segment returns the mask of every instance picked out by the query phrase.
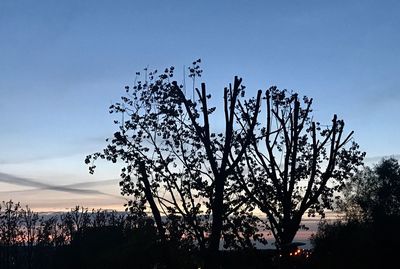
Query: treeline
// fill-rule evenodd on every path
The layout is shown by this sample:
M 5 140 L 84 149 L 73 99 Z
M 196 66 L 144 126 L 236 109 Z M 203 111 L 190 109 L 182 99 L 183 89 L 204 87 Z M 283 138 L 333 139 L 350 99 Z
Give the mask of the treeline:
M 168 242 L 163 242 L 157 233 L 153 219 L 137 212 L 123 212 L 89 209 L 78 205 L 67 212 L 48 214 L 42 214 L 32 211 L 28 206 L 24 207 L 10 200 L 2 202 L 0 208 L 0 268 L 122 268 L 198 268 L 203 265 L 204 254 L 196 250 L 195 243 L 183 235 L 183 231 L 179 227 L 183 222 L 179 218 L 166 222 Z M 273 251 L 258 251 L 253 249 L 248 251 L 231 251 L 222 253 L 221 258 L 227 268 L 259 268 L 273 264 Z
M 204 264 L 204 258 L 207 253 L 198 250 L 194 242 L 183 234 L 181 226 L 185 221 L 177 217 L 173 221 L 163 218 L 166 228 L 166 242 L 159 236 L 153 218 L 135 211 L 120 212 L 97 209 L 90 210 L 82 206 L 77 206 L 66 212 L 50 213 L 39 213 L 32 211 L 28 206 L 22 207 L 18 202 L 9 201 L 2 201 L 0 207 L 0 268 L 12 269 L 21 268 L 36 268 L 40 269 L 55 268 L 59 269 L 68 268 L 150 268 L 202 268 Z M 279 268 L 278 254 L 273 250 L 242 249 L 238 250 L 221 251 L 219 258 L 223 268 Z M 299 255 L 291 260 L 299 269 L 306 264 L 305 255 Z
M 100 209 L 88 211 L 90 210 L 82 206 L 77 206 L 68 212 L 49 214 L 40 214 L 31 210 L 28 206 L 22 207 L 19 202 L 16 203 L 11 200 L 7 202 L 3 201 L 0 206 L 0 242 L 2 246 L 61 246 L 70 244 L 74 236 L 91 227 L 99 227 L 114 226 L 118 227 L 135 226 L 127 214 L 122 214 L 116 211 L 109 211 Z
M 78 205 L 67 212 L 52 214 L 40 214 L 31 210 L 28 206 L 23 207 L 18 203 L 11 201 L 2 202 L 0 208 L 0 268 L 132 268 L 132 263 L 135 268 L 152 268 L 158 263 L 162 262 L 162 253 L 152 219 L 139 217 L 128 212 L 123 212 L 89 209 Z M 134 258 L 134 263 L 130 260 Z

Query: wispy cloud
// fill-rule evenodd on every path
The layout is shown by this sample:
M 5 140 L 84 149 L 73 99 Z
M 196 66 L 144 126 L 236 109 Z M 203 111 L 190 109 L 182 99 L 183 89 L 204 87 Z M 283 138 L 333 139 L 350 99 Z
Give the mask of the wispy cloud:
M 16 164 L 20 164 L 36 162 L 46 160 L 57 159 L 62 158 L 66 158 L 78 155 L 80 153 L 74 152 L 66 152 L 68 153 L 50 154 L 38 154 L 30 156 L 20 156 L 12 158 L 8 157 L 7 159 L 1 159 L 0 157 L 0 165 Z
M 60 185 L 62 186 L 53 185 L 37 181 L 33 179 L 22 177 L 0 172 L 0 182 L 21 186 L 30 187 L 36 189 L 22 190 L 12 192 L 20 192 L 38 190 L 50 190 L 69 193 L 75 194 L 98 195 L 103 195 L 123 199 L 121 196 L 114 195 L 91 189 L 84 189 L 85 187 L 88 188 L 96 186 L 115 184 L 119 181 L 115 179 L 111 180 L 89 182 L 85 182 L 67 185 Z M 10 193 L 10 191 L 6 191 L 5 193 Z
M 382 89 L 378 91 L 374 91 L 370 96 L 368 100 L 370 104 L 373 104 L 373 107 L 380 107 L 380 105 L 384 105 L 390 103 L 395 103 L 399 100 L 400 96 L 400 92 L 398 87 L 392 86 L 394 87 Z
M 106 138 L 110 136 L 105 134 L 101 136 L 97 136 L 85 137 L 80 139 L 76 139 L 66 142 L 69 146 L 66 148 L 59 149 L 55 151 L 49 152 L 43 151 L 38 151 L 27 155 L 21 154 L 14 156 L 0 156 L 0 165 L 9 165 L 29 163 L 37 162 L 47 160 L 58 159 L 63 158 L 78 157 L 82 160 L 79 161 L 82 163 L 84 162 L 84 156 L 96 151 L 100 148 L 106 144 Z
M 109 179 L 109 180 L 91 181 L 87 182 L 83 182 L 66 185 L 62 185 L 65 186 L 67 186 L 73 188 L 88 188 L 100 186 L 111 185 L 117 185 L 119 184 L 119 180 L 117 179 Z
M 0 165 L 17 164 L 21 164 L 31 162 L 39 161 L 54 158 L 50 156 L 40 155 L 41 156 L 36 156 L 20 158 L 16 158 L 0 159 Z
M 375 164 L 379 163 L 382 159 L 390 158 L 394 158 L 395 159 L 400 160 L 400 154 L 395 154 L 391 155 L 386 155 L 378 156 L 366 157 L 364 161 L 367 165 Z

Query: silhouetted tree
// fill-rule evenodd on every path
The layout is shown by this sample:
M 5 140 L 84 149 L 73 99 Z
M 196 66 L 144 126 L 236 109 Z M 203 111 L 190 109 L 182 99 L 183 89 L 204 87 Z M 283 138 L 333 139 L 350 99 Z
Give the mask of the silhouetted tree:
M 80 206 L 73 207 L 69 212 L 53 214 L 39 214 L 34 212 L 27 206 L 23 209 L 18 202 L 9 201 L 0 203 L 0 268 L 87 268 L 128 268 L 133 258 L 135 264 L 141 268 L 154 268 L 156 264 L 165 263 L 163 249 L 157 240 L 154 224 L 151 218 L 138 218 L 132 216 L 128 213 L 93 209 L 89 215 L 87 208 Z M 180 259 L 183 263 L 171 268 L 185 268 L 192 267 L 195 263 L 187 256 Z M 175 252 L 179 258 L 181 252 Z
M 344 120 L 338 120 L 335 114 L 331 125 L 324 126 L 314 120 L 310 114 L 311 110 L 312 99 L 304 97 L 302 102 L 297 94 L 271 87 L 266 93 L 265 97 L 266 107 L 266 120 L 259 133 L 255 135 L 250 148 L 246 155 L 246 163 L 241 168 L 250 170 L 246 177 L 238 178 L 242 188 L 246 191 L 248 198 L 265 213 L 269 222 L 269 226 L 275 238 L 278 247 L 285 247 L 291 243 L 300 226 L 301 219 L 308 209 L 310 215 L 316 212 L 323 215 L 325 209 L 332 209 L 335 195 L 343 186 L 346 179 L 352 176 L 357 166 L 361 164 L 365 153 L 358 151 L 358 146 L 354 141 L 348 146 L 354 132 L 344 135 Z
M 0 267 L 8 268 L 12 268 L 12 266 L 16 261 L 15 246 L 22 244 L 21 239 L 22 234 L 20 212 L 21 207 L 19 203 L 15 203 L 11 200 L 6 202 L 4 201 L 1 203 L 0 208 L 0 254 L 1 260 Z
M 39 218 L 38 213 L 33 212 L 27 205 L 25 209 L 21 209 L 21 214 L 20 212 L 21 217 L 22 233 L 21 239 L 25 244 L 26 248 L 26 254 L 27 268 L 33 268 L 33 248 L 37 240 L 38 228 L 39 222 Z
M 106 210 L 96 209 L 98 210 L 93 209 L 92 212 L 92 218 L 91 216 L 92 222 L 92 227 L 104 227 L 107 225 L 108 221 L 107 214 L 108 213 Z
M 50 216 L 52 217 L 44 218 L 46 217 L 41 217 L 40 222 L 40 224 L 38 232 L 38 240 L 37 244 L 40 246 L 56 246 L 56 242 L 55 241 L 58 236 L 57 228 L 58 217 L 56 216 Z
M 21 222 L 23 229 L 23 240 L 27 246 L 31 247 L 34 245 L 37 238 L 37 227 L 39 223 L 39 217 L 38 213 L 34 212 L 27 206 L 23 209 L 21 209 Z
M 396 216 L 400 216 L 400 166 L 397 160 L 393 158 L 384 159 L 372 168 L 368 167 L 358 173 L 348 182 L 346 200 L 343 207 L 349 218 L 355 218 L 354 211 L 359 212 L 358 216 L 361 220 L 370 221 L 378 220 L 387 217 Z
M 3 245 L 7 246 L 11 246 L 21 242 L 19 239 L 22 233 L 20 223 L 21 219 L 20 218 L 20 210 L 21 208 L 20 203 L 15 203 L 11 200 L 7 202 L 3 201 L 0 207 L 0 241 Z
M 370 225 L 353 220 L 349 220 L 347 221 L 339 221 L 331 222 L 325 221 L 321 222 L 316 233 L 312 236 L 311 241 L 313 247 L 312 264 L 315 266 L 310 268 L 325 268 L 334 269 L 357 268 L 378 268 L 382 266 L 384 261 L 376 262 L 382 257 L 378 257 L 378 249 L 374 241 L 373 231 Z
M 372 168 L 366 167 L 349 181 L 346 190 L 345 200 L 341 207 L 346 214 L 346 219 L 350 222 L 358 222 L 369 229 L 368 235 L 373 241 L 373 246 L 380 246 L 376 251 L 375 256 L 379 256 L 381 260 L 392 261 L 396 256 L 395 252 L 400 238 L 400 233 L 397 231 L 400 226 L 400 166 L 397 160 L 393 158 L 384 159 Z
M 252 140 L 261 101 L 261 90 L 256 98 L 246 101 L 246 115 L 238 116 L 243 106 L 240 100 L 244 95 L 244 87 L 241 79 L 235 77 L 233 84 L 224 89 L 223 105 L 224 123 L 214 125 L 210 117 L 217 108 L 208 106 L 211 95 L 207 93 L 206 86 L 203 82 L 200 89 L 193 87 L 192 99 L 188 98 L 185 87 L 172 80 L 174 68 L 170 67 L 157 77 L 156 71 L 145 74 L 145 81 L 137 81 L 133 88 L 126 87 L 126 96 L 122 97 L 122 103 L 112 104 L 110 113 L 122 113 L 122 120 L 115 122 L 121 127 L 104 151 L 87 157 L 86 163 L 91 164 L 90 171 L 94 169 L 93 160 L 100 158 L 115 162 L 119 159 L 126 163 L 121 174 L 121 186 L 123 194 L 132 195 L 135 199 L 128 204 L 143 211 L 148 201 L 160 233 L 163 237 L 165 224 L 159 220 L 162 213 L 166 218 L 166 222 L 176 223 L 165 226 L 180 230 L 186 241 L 194 242 L 196 247 L 214 254 L 219 251 L 221 236 L 227 237 L 226 246 L 231 247 L 243 245 L 250 248 L 254 244 L 246 237 L 255 235 L 257 229 L 246 229 L 248 223 L 257 221 L 242 194 L 234 185 L 235 174 L 241 172 L 237 168 Z M 189 76 L 194 80 L 202 74 L 197 60 L 189 70 Z
M 88 211 L 88 208 L 86 208 L 82 206 L 75 206 L 77 207 L 71 209 L 70 211 L 63 215 L 61 217 L 62 222 L 67 229 L 68 231 L 67 235 L 71 236 L 71 240 L 75 236 L 79 235 L 89 226 L 91 221 L 90 219 L 90 215 Z M 61 231 L 64 229 L 58 229 Z
M 400 225 L 400 167 L 397 160 L 390 158 L 383 160 L 372 168 L 366 167 L 350 179 L 345 190 L 345 199 L 341 206 L 347 216 L 344 221 L 333 223 L 325 223 L 320 226 L 312 241 L 315 247 L 315 262 L 320 265 L 328 264 L 333 268 L 352 268 L 356 266 L 366 268 L 390 267 L 397 262 L 397 251 L 400 234 L 397 229 Z

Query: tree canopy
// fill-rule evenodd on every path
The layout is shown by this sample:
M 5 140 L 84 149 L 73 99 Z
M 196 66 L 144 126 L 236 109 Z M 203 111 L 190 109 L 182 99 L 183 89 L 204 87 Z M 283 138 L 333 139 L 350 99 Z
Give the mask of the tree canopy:
M 365 153 L 361 152 L 357 143 L 352 140 L 353 132 L 346 134 L 344 130 L 344 121 L 338 119 L 337 115 L 333 116 L 331 125 L 323 125 L 313 119 L 311 107 L 313 100 L 305 96 L 301 100 L 297 93 L 292 93 L 286 90 L 280 90 L 274 86 L 266 91 L 265 99 L 266 107 L 265 111 L 266 117 L 265 123 L 260 123 L 260 127 L 254 137 L 245 158 L 248 171 L 243 178 L 239 179 L 241 186 L 246 192 L 251 201 L 267 215 L 270 227 L 279 245 L 283 246 L 291 243 L 300 226 L 302 216 L 308 211 L 311 216 L 317 213 L 324 215 L 324 209 L 333 209 L 333 204 L 338 193 L 344 185 L 347 179 L 351 177 L 362 162 Z
M 130 195 L 134 199 L 127 205 L 133 210 L 145 211 L 144 204 L 148 202 L 162 238 L 166 237 L 167 228 L 169 240 L 174 236 L 185 241 L 192 247 L 213 252 L 218 251 L 222 237 L 225 248 L 245 248 L 254 247 L 255 241 L 264 239 L 258 232 L 258 219 L 253 213 L 254 208 L 247 204 L 242 192 L 236 188 L 235 181 L 238 165 L 243 159 L 254 133 L 261 101 L 261 90 L 254 99 L 243 100 L 245 94 L 242 79 L 235 77 L 234 82 L 224 89 L 223 102 L 224 124 L 217 123 L 210 118 L 217 108 L 207 105 L 211 95 L 207 93 L 206 85 L 202 83 L 200 89 L 193 87 L 194 96 L 188 99 L 183 86 L 172 80 L 174 67 L 166 69 L 160 76 L 155 70 L 144 75 L 144 81 L 138 80 L 133 87 L 126 86 L 126 95 L 122 97 L 122 102 L 111 105 L 110 113 L 121 113 L 121 120 L 116 122 L 120 128 L 104 151 L 87 157 L 86 162 L 91 163 L 93 159 L 102 158 L 115 162 L 119 159 L 126 163 L 121 174 L 121 186 L 123 194 Z M 197 60 L 190 69 L 189 76 L 194 82 L 202 73 Z M 90 167 L 92 173 L 95 166 Z
M 352 139 L 353 132 L 344 134 L 344 122 L 334 115 L 331 125 L 323 125 L 313 120 L 311 106 L 313 100 L 306 97 L 299 99 L 298 94 L 272 87 L 268 89 L 263 98 L 261 89 L 253 98 L 245 98 L 245 90 L 241 78 L 235 77 L 233 83 L 224 89 L 220 117 L 217 122 L 216 107 L 209 107 L 210 96 L 204 82 L 197 89 L 196 84 L 202 72 L 197 59 L 189 69 L 189 78 L 193 81 L 192 97 L 185 86 L 174 80 L 174 67 L 167 68 L 160 74 L 156 71 L 145 70 L 145 74 L 138 73 L 133 87 L 125 86 L 126 93 L 119 102 L 110 106 L 110 113 L 116 113 L 120 116 L 115 122 L 119 128 L 103 151 L 87 156 L 86 161 L 93 174 L 96 159 L 105 159 L 114 162 L 121 161 L 125 163 L 121 173 L 121 193 L 130 196 L 132 200 L 126 205 L 139 216 L 145 216 L 147 203 L 155 220 L 161 240 L 170 242 L 176 240 L 187 247 L 213 253 L 218 252 L 221 242 L 227 248 L 252 248 L 257 240 L 264 241 L 258 229 L 271 229 L 279 247 L 290 244 L 299 228 L 302 216 L 308 209 L 311 215 L 316 212 L 323 214 L 325 208 L 331 209 L 336 194 L 343 186 L 345 180 L 351 176 L 362 162 L 364 155 Z M 257 208 L 267 216 L 267 223 L 253 213 Z

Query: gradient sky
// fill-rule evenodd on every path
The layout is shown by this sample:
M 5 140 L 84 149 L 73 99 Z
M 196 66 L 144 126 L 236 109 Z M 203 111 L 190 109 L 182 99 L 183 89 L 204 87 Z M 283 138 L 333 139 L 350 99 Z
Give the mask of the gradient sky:
M 222 89 L 236 75 L 242 76 L 249 95 L 273 85 L 294 90 L 314 98 L 314 115 L 317 120 L 329 124 L 334 113 L 345 120 L 348 130 L 355 130 L 355 138 L 369 158 L 400 154 L 399 102 L 400 98 L 400 1 L 306 1 L 176 1 L 29 1 L 1 0 L 0 8 L 0 200 L 14 199 L 29 204 L 35 208 L 56 210 L 74 206 L 78 203 L 93 207 L 121 207 L 124 200 L 117 197 L 119 167 L 100 162 L 94 176 L 89 175 L 83 161 L 85 156 L 104 147 L 104 139 L 112 134 L 115 129 L 107 108 L 123 94 L 123 86 L 132 84 L 135 72 L 147 67 L 160 69 L 172 65 L 177 67 L 177 80 L 182 80 L 183 67 L 199 57 L 203 60 L 204 79 L 217 102 L 222 98 Z

